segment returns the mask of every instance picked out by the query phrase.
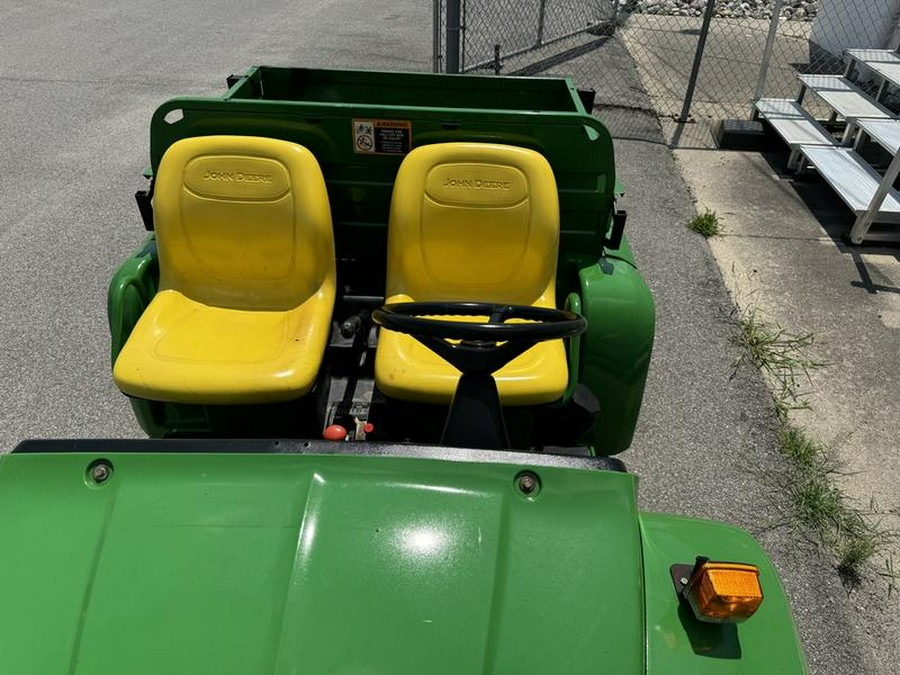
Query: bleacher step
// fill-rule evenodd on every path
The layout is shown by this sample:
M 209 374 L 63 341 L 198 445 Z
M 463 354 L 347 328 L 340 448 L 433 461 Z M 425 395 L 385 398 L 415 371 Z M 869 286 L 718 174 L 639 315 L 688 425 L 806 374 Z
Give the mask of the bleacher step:
M 785 99 L 765 98 L 756 102 L 755 106 L 761 117 L 772 126 L 782 139 L 793 149 L 800 145 L 835 145 L 834 138 L 794 99 Z
M 845 77 L 836 75 L 804 74 L 797 76 L 801 83 L 827 103 L 837 114 L 848 120 L 855 120 L 861 118 L 893 118 L 891 112 L 871 99 Z
M 883 178 L 857 154 L 851 148 L 816 145 L 800 145 L 800 151 L 832 188 L 855 214 L 859 215 L 867 210 L 872 199 Z M 886 196 L 875 220 L 881 222 L 900 222 L 900 193 L 892 188 Z
M 863 49 L 849 49 L 845 50 L 845 54 L 849 57 L 860 62 L 864 65 L 868 63 L 900 63 L 900 56 L 894 50 L 886 49 Z

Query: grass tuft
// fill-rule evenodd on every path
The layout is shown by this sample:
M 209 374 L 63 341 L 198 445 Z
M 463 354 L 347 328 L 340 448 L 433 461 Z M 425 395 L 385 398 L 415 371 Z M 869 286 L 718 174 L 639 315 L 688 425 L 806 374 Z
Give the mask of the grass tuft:
M 785 420 L 791 410 L 808 409 L 809 405 L 801 383 L 811 384 L 810 372 L 827 364 L 809 357 L 806 352 L 814 343 L 813 333 L 794 334 L 761 319 L 755 307 L 737 311 L 737 329 L 730 340 L 739 350 L 739 354 L 733 365 L 736 369 L 742 362 L 748 362 L 763 372 L 773 387 L 773 401 L 780 420 Z
M 820 444 L 807 437 L 800 429 L 787 425 L 783 425 L 778 432 L 780 446 L 782 453 L 789 457 L 799 469 L 811 469 L 820 457 L 821 449 Z
M 811 384 L 810 372 L 827 364 L 809 356 L 808 351 L 814 344 L 813 333 L 794 334 L 762 319 L 756 308 L 736 310 L 736 328 L 731 341 L 740 351 L 733 365 L 735 369 L 742 363 L 750 363 L 762 372 L 771 385 L 772 398 L 779 421 L 778 434 L 778 450 L 790 461 L 787 475 L 778 478 L 779 486 L 787 494 L 795 519 L 813 533 L 821 544 L 834 554 L 838 573 L 848 584 L 859 580 L 861 568 L 894 535 L 885 531 L 872 519 L 875 509 L 865 512 L 854 505 L 836 483 L 842 468 L 833 450 L 792 424 L 788 419 L 790 411 L 809 408 L 809 404 L 802 386 Z M 895 578 L 892 566 L 881 576 L 890 577 L 891 589 Z
M 837 570 L 846 581 L 853 582 L 859 578 L 861 566 L 870 559 L 891 536 L 872 519 L 872 512 L 866 512 L 856 507 L 845 495 L 836 483 L 842 467 L 831 449 L 806 435 L 803 431 L 783 421 L 778 432 L 779 451 L 790 460 L 790 470 L 782 485 L 789 498 L 795 518 L 817 536 L 818 541 L 835 555 Z
M 688 228 L 702 235 L 703 237 L 708 238 L 715 236 L 721 233 L 721 227 L 719 218 L 715 211 L 707 209 L 701 214 L 699 214 L 686 224 Z

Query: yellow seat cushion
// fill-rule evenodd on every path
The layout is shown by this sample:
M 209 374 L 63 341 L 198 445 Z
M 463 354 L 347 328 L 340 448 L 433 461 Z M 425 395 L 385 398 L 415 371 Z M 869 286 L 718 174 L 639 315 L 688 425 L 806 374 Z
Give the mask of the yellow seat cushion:
M 317 329 L 316 318 L 328 301 L 320 293 L 293 310 L 250 312 L 206 305 L 194 301 L 173 289 L 159 292 L 144 312 L 115 365 L 114 378 L 131 395 L 154 400 L 218 404 L 261 403 L 289 400 L 305 394 L 315 382 L 328 333 Z
M 160 263 L 160 289 L 137 323 L 114 365 L 114 380 L 125 394 L 153 400 L 201 404 L 242 404 L 284 401 L 304 395 L 313 387 L 330 332 L 335 292 L 334 246 L 326 188 L 318 163 L 309 151 L 296 144 L 266 138 L 211 136 L 181 140 L 168 149 L 159 166 L 154 199 L 154 219 Z
M 559 232 L 559 207 L 554 175 L 546 159 L 535 151 L 507 145 L 479 143 L 448 143 L 422 146 L 407 155 L 397 175 L 392 198 L 388 237 L 387 302 L 418 301 L 474 301 L 555 307 L 555 285 Z M 387 396 L 425 402 L 449 402 L 460 373 L 411 337 L 382 329 L 375 359 L 376 384 Z M 560 399 L 569 377 L 562 340 L 540 343 L 494 374 L 503 405 L 532 405 Z

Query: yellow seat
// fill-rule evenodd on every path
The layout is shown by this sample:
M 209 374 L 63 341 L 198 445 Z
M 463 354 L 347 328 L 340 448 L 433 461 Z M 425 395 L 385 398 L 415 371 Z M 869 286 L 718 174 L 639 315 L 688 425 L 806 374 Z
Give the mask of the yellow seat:
M 325 183 L 317 161 L 304 146 L 263 137 L 211 136 L 179 140 L 168 149 L 159 166 L 154 199 L 154 219 L 160 266 L 160 290 L 143 313 L 114 364 L 114 381 L 125 394 L 146 399 L 191 404 L 244 404 L 286 401 L 306 394 L 314 384 L 330 332 L 335 293 L 335 260 L 331 218 Z
M 482 301 L 554 308 L 559 229 L 559 209 L 555 179 L 548 161 L 536 151 L 506 145 L 474 143 L 450 143 L 421 146 L 407 155 L 397 175 L 391 205 L 388 241 L 386 302 L 433 301 Z M 382 329 L 375 359 L 375 376 L 378 387 L 390 397 L 407 400 L 438 403 L 450 402 L 460 373 L 412 337 Z M 509 406 L 541 404 L 560 399 L 567 385 L 568 372 L 563 342 L 557 340 L 538 344 L 495 373 L 502 404 Z

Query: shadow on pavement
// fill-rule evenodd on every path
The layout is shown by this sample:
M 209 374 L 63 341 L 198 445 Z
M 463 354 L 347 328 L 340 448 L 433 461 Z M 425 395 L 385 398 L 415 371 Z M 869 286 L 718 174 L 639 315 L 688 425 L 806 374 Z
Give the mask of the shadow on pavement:
M 822 178 L 817 173 L 796 174 L 787 170 L 786 165 L 787 151 L 783 148 L 779 151 L 765 152 L 761 153 L 762 157 L 780 179 L 784 181 L 803 203 L 838 250 L 843 254 L 850 255 L 860 276 L 859 281 L 852 281 L 851 285 L 864 289 L 872 295 L 881 292 L 900 293 L 900 289 L 893 285 L 878 273 L 870 270 L 863 256 L 888 256 L 900 261 L 900 244 L 885 243 L 856 245 L 849 244 L 845 238 L 854 219 L 854 214 L 840 199 Z M 877 225 L 872 229 L 878 229 Z

